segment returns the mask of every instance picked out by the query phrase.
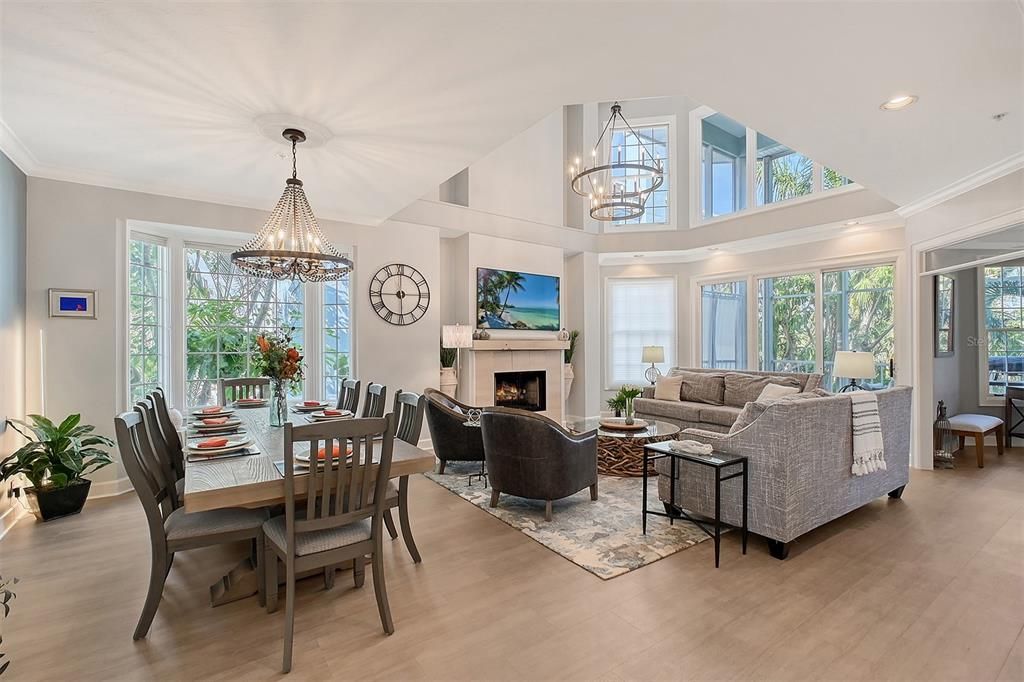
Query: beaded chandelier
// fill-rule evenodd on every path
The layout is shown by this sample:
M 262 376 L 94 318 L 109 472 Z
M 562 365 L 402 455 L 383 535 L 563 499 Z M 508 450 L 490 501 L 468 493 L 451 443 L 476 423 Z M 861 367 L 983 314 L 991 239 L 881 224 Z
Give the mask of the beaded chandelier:
M 590 165 L 581 164 L 579 157 L 569 167 L 572 191 L 590 202 L 589 215 L 597 221 L 622 221 L 637 218 L 644 214 L 647 200 L 664 182 L 663 160 L 655 157 L 650 148 L 628 123 L 621 112 L 621 106 L 616 102 L 611 108 L 611 114 L 600 135 L 591 153 Z M 622 146 L 613 147 L 610 137 L 606 140 L 610 130 L 628 131 L 638 143 L 639 150 L 636 159 L 624 159 Z M 602 143 L 607 147 L 607 157 L 603 154 Z
M 297 178 L 296 145 L 306 140 L 306 135 L 300 130 L 290 128 L 283 131 L 283 137 L 291 142 L 293 162 L 292 178 L 287 179 L 284 192 L 261 230 L 238 251 L 231 254 L 232 262 L 242 270 L 255 276 L 273 279 L 296 279 L 317 282 L 337 280 L 349 273 L 353 267 L 352 260 L 338 251 L 323 235 L 306 197 L 302 181 Z

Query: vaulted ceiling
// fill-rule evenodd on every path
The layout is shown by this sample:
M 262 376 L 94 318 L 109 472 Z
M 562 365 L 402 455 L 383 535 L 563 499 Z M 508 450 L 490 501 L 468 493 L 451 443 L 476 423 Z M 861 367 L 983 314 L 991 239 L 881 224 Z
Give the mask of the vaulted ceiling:
M 884 197 L 902 205 L 1021 153 L 1024 148 L 1024 48 L 1021 4 L 1006 0 L 1000 2 L 644 3 L 128 3 L 2 2 L 0 19 L 0 146 L 30 174 L 263 208 L 272 206 L 290 169 L 283 145 L 259 132 L 257 121 L 280 112 L 319 124 L 330 139 L 299 154 L 299 170 L 319 215 L 375 225 L 563 104 L 681 94 L 703 102 L 847 174 Z M 900 92 L 919 95 L 919 103 L 902 112 L 880 112 L 879 103 Z

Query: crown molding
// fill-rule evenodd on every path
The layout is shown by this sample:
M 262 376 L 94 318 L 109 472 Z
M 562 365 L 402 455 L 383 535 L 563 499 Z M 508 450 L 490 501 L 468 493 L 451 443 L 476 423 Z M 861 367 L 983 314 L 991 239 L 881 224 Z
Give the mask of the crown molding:
M 36 158 L 21 141 L 18 137 L 2 118 L 0 118 L 0 150 L 26 175 L 34 175 L 40 165 Z
M 896 213 L 902 217 L 906 218 L 929 209 L 965 193 L 1019 170 L 1024 169 L 1024 152 L 1018 152 L 997 163 L 975 172 L 955 182 L 896 209 Z

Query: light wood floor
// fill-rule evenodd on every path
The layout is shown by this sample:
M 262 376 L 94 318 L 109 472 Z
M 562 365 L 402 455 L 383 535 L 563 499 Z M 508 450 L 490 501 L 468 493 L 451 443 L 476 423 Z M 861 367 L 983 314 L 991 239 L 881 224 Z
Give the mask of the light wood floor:
M 425 562 L 414 566 L 399 540 L 386 547 L 387 578 L 396 631 L 390 638 L 382 635 L 370 582 L 356 591 L 348 574 L 339 574 L 335 589 L 325 594 L 321 581 L 307 580 L 299 587 L 293 679 L 727 679 L 1024 679 L 1024 447 L 997 458 L 992 448 L 984 471 L 974 468 L 973 454 L 961 457 L 956 471 L 914 472 L 902 501 L 879 500 L 801 539 L 785 563 L 770 558 L 762 540 L 754 537 L 749 555 L 740 557 L 737 533 L 724 538 L 722 569 L 714 570 L 712 543 L 705 543 L 611 581 L 602 581 L 428 480 L 418 476 L 411 489 L 415 534 Z M 130 638 L 142 604 L 148 572 L 148 542 L 141 508 L 132 495 L 90 503 L 81 516 L 46 525 L 22 520 L 0 544 L 0 572 L 22 578 L 2 645 L 12 660 L 10 679 L 263 679 L 279 677 L 283 611 L 268 617 L 251 599 L 214 609 L 209 608 L 207 587 L 245 552 L 240 545 L 178 555 L 148 640 L 136 643 Z

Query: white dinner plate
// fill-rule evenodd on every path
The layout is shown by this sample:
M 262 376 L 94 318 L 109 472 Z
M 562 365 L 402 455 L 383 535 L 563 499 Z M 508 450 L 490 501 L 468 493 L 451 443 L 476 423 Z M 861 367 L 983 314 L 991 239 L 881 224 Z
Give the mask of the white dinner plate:
M 200 448 L 194 443 L 190 443 L 188 446 L 189 453 L 195 455 L 211 455 L 222 454 L 246 448 L 253 443 L 252 439 L 246 438 L 241 438 L 237 439 L 229 439 L 227 445 L 217 448 Z M 199 443 L 199 438 L 195 440 Z
M 331 403 L 326 400 L 315 405 L 311 406 L 304 405 L 300 403 L 293 405 L 294 409 L 299 412 L 313 412 L 322 410 L 331 407 Z
M 267 406 L 268 402 L 268 399 L 241 399 L 235 401 L 234 405 L 239 408 L 250 408 Z
M 342 410 L 342 415 L 325 415 L 322 410 L 318 412 L 314 412 L 309 415 L 314 421 L 328 421 L 352 418 L 354 416 L 352 412 L 347 410 Z
M 235 409 L 222 407 L 220 411 L 215 413 L 203 413 L 202 408 L 195 410 L 191 413 L 193 417 L 206 418 L 213 418 L 233 414 Z

